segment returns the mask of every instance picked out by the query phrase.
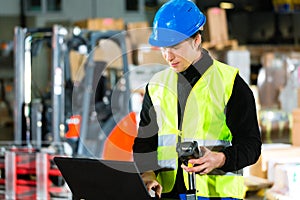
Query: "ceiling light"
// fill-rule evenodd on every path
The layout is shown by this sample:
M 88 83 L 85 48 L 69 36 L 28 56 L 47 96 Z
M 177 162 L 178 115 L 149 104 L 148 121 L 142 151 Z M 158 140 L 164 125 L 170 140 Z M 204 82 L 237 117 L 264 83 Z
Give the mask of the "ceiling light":
M 234 8 L 234 4 L 229 2 L 221 2 L 219 5 L 220 8 L 225 9 L 233 9 Z

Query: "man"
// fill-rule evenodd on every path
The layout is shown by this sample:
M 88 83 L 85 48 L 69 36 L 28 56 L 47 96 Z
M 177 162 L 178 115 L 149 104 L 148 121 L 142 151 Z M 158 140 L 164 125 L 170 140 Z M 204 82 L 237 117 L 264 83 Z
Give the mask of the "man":
M 193 2 L 188 0 L 171 0 L 164 4 L 156 13 L 153 23 L 153 32 L 149 39 L 151 45 L 160 47 L 163 56 L 171 67 L 154 75 L 147 86 L 140 117 L 138 134 L 133 147 L 135 161 L 142 174 L 142 178 L 148 190 L 154 190 L 159 197 L 174 198 L 178 199 L 184 196 L 189 188 L 188 173 L 193 171 L 196 175 L 196 194 L 199 199 L 242 199 L 244 186 L 241 169 L 256 162 L 260 155 L 261 149 L 261 139 L 257 120 L 255 103 L 252 91 L 239 75 L 237 69 L 212 59 L 206 50 L 201 47 L 202 38 L 201 34 L 206 18 Z M 189 166 L 182 164 L 178 158 L 176 147 L 177 143 L 197 141 L 203 156 L 189 160 Z

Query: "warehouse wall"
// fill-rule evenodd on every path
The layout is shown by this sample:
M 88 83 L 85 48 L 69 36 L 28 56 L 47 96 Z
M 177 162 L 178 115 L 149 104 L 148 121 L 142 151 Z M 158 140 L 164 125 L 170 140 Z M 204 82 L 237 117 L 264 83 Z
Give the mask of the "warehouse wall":
M 36 27 L 41 27 L 46 26 L 50 24 L 57 23 L 64 25 L 71 25 L 75 21 L 76 21 L 88 18 L 104 17 L 123 18 L 125 22 L 138 21 L 146 21 L 152 18 L 152 13 L 147 11 L 146 13 L 144 10 L 144 4 L 145 0 L 139 0 L 139 11 L 135 12 L 127 12 L 125 9 L 125 1 L 99 0 L 62 0 L 62 11 L 54 13 L 26 13 L 26 16 L 33 18 L 28 25 Z M 11 36 L 11 27 L 19 25 L 20 5 L 20 0 L 0 0 L 0 32 L 5 35 L 7 31 Z M 5 21 L 9 17 L 14 19 L 9 22 L 9 27 L 7 27 Z M 4 39 L 1 35 L 0 39 Z M 32 25 L 32 20 L 34 22 Z
M 19 11 L 19 0 L 8 0 L 10 1 L 4 0 L 0 0 L 0 14 L 3 15 L 17 15 Z

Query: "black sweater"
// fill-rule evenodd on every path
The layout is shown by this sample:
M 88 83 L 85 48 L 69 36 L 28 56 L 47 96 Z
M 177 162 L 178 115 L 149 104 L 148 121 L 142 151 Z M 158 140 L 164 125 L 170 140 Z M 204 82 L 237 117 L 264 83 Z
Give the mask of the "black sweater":
M 261 138 L 257 120 L 255 101 L 252 91 L 249 87 L 239 75 L 237 75 L 234 84 L 232 94 L 226 107 L 226 122 L 233 136 L 232 142 L 232 146 L 226 148 L 222 150 L 226 157 L 225 165 L 220 169 L 226 172 L 231 171 L 235 171 L 252 164 L 256 162 L 261 152 Z M 156 152 L 158 144 L 158 128 L 156 120 L 156 114 L 149 94 L 147 85 L 140 116 L 140 121 L 139 125 L 138 136 L 135 140 L 133 148 L 134 155 L 134 159 L 141 172 L 151 170 L 158 171 L 159 167 L 157 164 L 157 156 Z M 179 128 L 180 130 L 182 119 L 182 114 L 184 110 L 184 106 L 180 106 L 185 104 L 191 89 L 199 79 L 204 72 L 212 65 L 213 61 L 206 50 L 202 49 L 202 58 L 196 63 L 188 67 L 185 71 L 180 73 L 178 77 L 178 116 Z M 177 198 L 179 193 L 185 192 L 185 189 L 182 176 L 182 170 L 179 166 L 176 181 L 176 185 L 170 195 L 166 195 L 169 197 Z

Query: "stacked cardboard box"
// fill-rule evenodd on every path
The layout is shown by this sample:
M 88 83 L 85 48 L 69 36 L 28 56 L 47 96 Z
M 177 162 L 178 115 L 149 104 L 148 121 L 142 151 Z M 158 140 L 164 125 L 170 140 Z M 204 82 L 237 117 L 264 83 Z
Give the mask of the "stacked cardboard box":
M 140 44 L 138 48 L 138 65 L 151 64 L 158 64 L 167 65 L 167 63 L 163 57 L 159 48 L 151 46 L 147 44 Z
M 292 144 L 295 146 L 300 146 L 300 108 L 296 108 L 298 109 L 293 110 L 292 115 L 293 120 L 292 125 Z
M 71 77 L 72 81 L 76 82 L 80 82 L 84 76 L 85 74 L 85 72 L 84 65 L 87 59 L 86 55 L 82 54 L 79 53 L 79 52 L 71 50 L 69 55 L 70 59 L 70 67 Z
M 123 19 L 121 18 L 88 18 L 90 19 L 86 19 L 78 21 L 75 22 L 74 25 L 84 29 L 93 30 L 124 30 L 125 28 L 125 23 Z
M 212 7 L 207 9 L 207 14 L 206 12 L 207 19 L 207 23 L 204 27 L 204 39 L 208 37 L 208 42 L 206 39 L 203 43 L 203 47 L 206 48 L 211 48 L 222 49 L 225 47 L 237 48 L 238 44 L 237 40 L 230 40 L 229 37 L 228 31 L 227 18 L 225 10 L 217 7 Z
M 289 145 L 291 144 L 285 144 L 276 143 L 272 144 L 263 144 L 261 155 L 259 159 L 254 165 L 250 166 L 249 170 L 251 175 L 252 175 L 263 178 L 267 178 L 267 179 L 273 176 L 272 173 L 272 169 L 276 163 L 277 162 L 281 162 L 286 161 L 286 162 L 294 160 L 300 160 L 300 147 Z M 271 172 L 269 171 L 271 168 Z
M 207 11 L 207 19 L 209 35 L 210 42 L 214 43 L 218 43 L 226 41 L 228 41 L 229 37 L 228 36 L 228 28 L 226 14 L 225 10 L 220 8 L 214 7 L 213 8 L 209 8 Z
M 257 177 L 263 178 L 273 183 L 273 185 L 268 191 L 269 195 L 275 196 L 279 194 L 285 196 L 285 198 L 293 196 L 297 193 L 299 195 L 295 189 L 295 185 L 299 184 L 300 170 L 300 147 L 294 146 L 287 144 L 281 144 L 264 144 L 263 146 L 261 155 L 257 163 L 249 167 L 250 175 Z
M 122 69 L 123 64 L 122 61 L 122 54 L 121 49 L 118 45 L 118 44 L 111 40 L 107 39 L 103 40 L 100 40 L 98 44 L 94 50 L 93 51 L 94 61 L 103 61 L 107 62 L 108 65 L 114 68 L 118 68 Z
M 150 27 L 148 22 L 144 21 L 140 21 L 138 22 L 128 22 L 127 25 L 127 31 L 131 41 L 134 47 L 138 46 L 140 44 L 148 44 L 148 39 L 152 31 L 151 27 Z
M 139 55 L 140 47 L 144 45 L 148 45 L 148 40 L 150 36 L 152 31 L 151 27 L 149 27 L 149 23 L 144 21 L 141 21 L 137 22 L 131 22 L 127 23 L 127 33 L 129 40 L 131 44 L 132 50 L 132 56 L 133 64 L 138 65 L 140 60 Z

